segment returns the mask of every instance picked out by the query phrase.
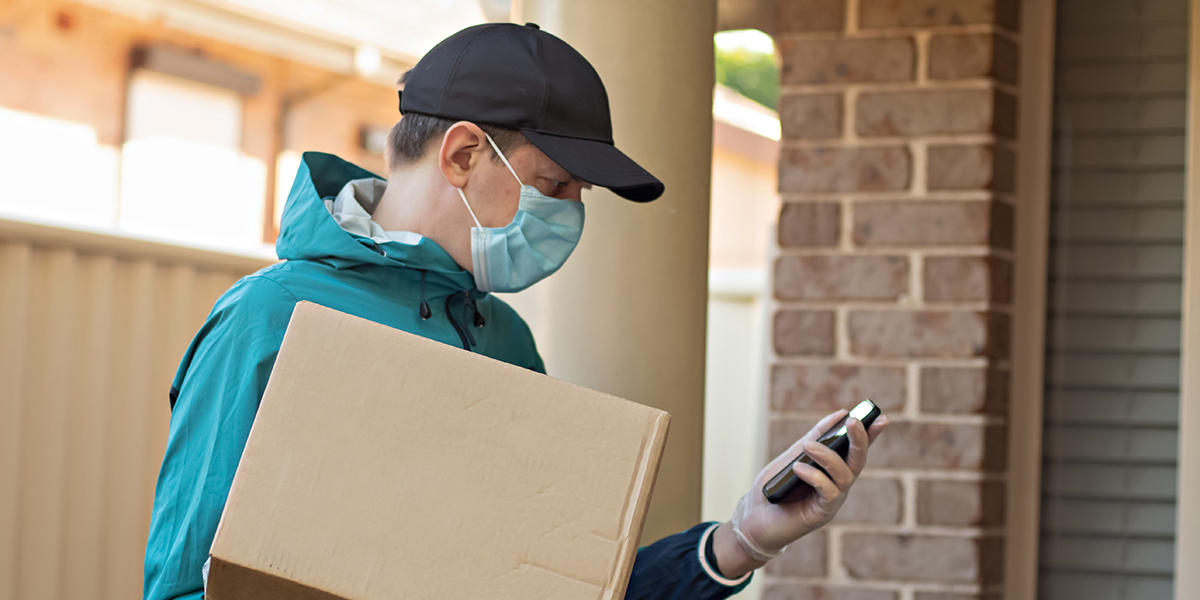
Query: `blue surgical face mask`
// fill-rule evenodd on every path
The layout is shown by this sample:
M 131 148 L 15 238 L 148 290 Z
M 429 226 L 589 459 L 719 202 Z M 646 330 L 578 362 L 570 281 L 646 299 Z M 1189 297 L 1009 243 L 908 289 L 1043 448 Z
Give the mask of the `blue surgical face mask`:
M 504 227 L 496 228 L 483 227 L 475 216 L 461 188 L 457 190 L 476 224 L 471 230 L 471 247 L 474 279 L 479 290 L 487 292 L 515 292 L 524 290 L 560 269 L 576 246 L 581 236 L 584 222 L 584 208 L 582 202 L 552 198 L 545 195 L 532 186 L 523 184 L 494 141 L 484 133 L 490 144 L 521 186 L 519 206 L 513 221 Z

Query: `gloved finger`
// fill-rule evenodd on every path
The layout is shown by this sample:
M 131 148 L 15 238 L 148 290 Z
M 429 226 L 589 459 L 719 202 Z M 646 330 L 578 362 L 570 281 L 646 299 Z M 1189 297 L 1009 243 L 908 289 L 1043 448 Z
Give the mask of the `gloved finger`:
M 836 506 L 836 502 L 841 492 L 837 485 L 826 475 L 811 465 L 800 463 L 795 463 L 792 468 L 795 474 L 803 481 L 813 487 L 821 501 L 828 506 Z
M 805 453 L 824 469 L 840 490 L 847 491 L 853 483 L 857 475 L 837 453 L 823 444 L 815 442 L 810 442 L 805 447 Z
M 874 443 L 875 441 L 883 431 L 890 423 L 889 419 L 886 415 L 882 415 L 874 421 L 871 427 L 867 431 L 870 443 Z
M 866 464 L 868 447 L 870 443 L 870 439 L 867 432 L 860 421 L 852 419 L 847 422 L 847 435 L 849 439 L 850 445 L 845 463 L 855 476 L 859 475 L 862 471 Z
M 787 466 L 789 462 L 793 461 L 801 454 L 804 442 L 817 439 L 823 432 L 827 430 L 849 412 L 843 409 L 829 415 L 825 417 L 820 421 L 806 434 L 798 440 L 784 452 L 771 461 L 760 473 L 756 480 L 756 485 L 760 486 L 768 478 L 772 477 Z
M 828 415 L 822 419 L 806 434 L 802 437 L 801 441 L 816 440 L 826 431 L 843 418 L 850 412 L 844 408 Z

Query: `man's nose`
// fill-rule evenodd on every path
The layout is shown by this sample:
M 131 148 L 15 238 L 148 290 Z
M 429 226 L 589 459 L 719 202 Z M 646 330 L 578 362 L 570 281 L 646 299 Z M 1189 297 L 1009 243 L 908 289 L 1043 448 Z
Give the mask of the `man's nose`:
M 591 185 L 573 178 L 564 189 L 563 198 L 571 201 L 582 202 L 581 196 L 584 189 L 590 189 Z

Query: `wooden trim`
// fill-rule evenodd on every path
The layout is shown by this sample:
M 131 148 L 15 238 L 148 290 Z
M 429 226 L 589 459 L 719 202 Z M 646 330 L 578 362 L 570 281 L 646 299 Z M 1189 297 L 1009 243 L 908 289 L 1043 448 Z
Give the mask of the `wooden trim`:
M 1013 322 L 1013 359 L 1010 400 L 1005 573 L 1005 600 L 1025 600 L 1037 597 L 1040 491 L 1042 437 L 1045 328 L 1052 120 L 1053 114 L 1054 41 L 1056 1 L 1023 0 L 1021 49 L 1019 147 Z
M 257 75 L 193 52 L 188 52 L 163 44 L 147 44 L 133 47 L 132 67 L 143 69 L 233 91 L 243 96 L 252 95 L 261 88 L 261 78 Z
M 132 258 L 148 258 L 165 263 L 183 263 L 195 265 L 199 268 L 253 272 L 277 261 L 265 249 L 260 253 L 239 253 L 182 244 L 127 233 L 56 224 L 20 218 L 5 218 L 0 214 L 0 242 L 11 241 L 23 241 L 35 246 L 51 248 L 61 247 L 72 248 L 81 253 L 103 254 Z
M 249 3 L 205 0 L 158 0 L 152 3 L 141 0 L 78 0 L 82 3 L 142 20 L 166 23 L 172 28 L 210 39 L 214 39 L 342 74 L 354 74 L 354 58 L 356 50 L 362 43 L 361 39 L 335 32 L 332 28 L 313 27 L 284 21 L 274 12 L 257 9 Z M 416 64 L 420 57 L 390 48 L 381 48 L 382 62 L 377 72 L 362 78 L 383 85 L 394 85 L 399 76 Z
M 1200 564 L 1200 317 L 1200 228 L 1200 138 L 1195 127 L 1200 114 L 1200 100 L 1194 92 L 1194 86 L 1200 79 L 1200 9 L 1200 0 L 1192 0 L 1191 5 L 1190 28 L 1186 195 L 1186 205 L 1183 308 L 1180 370 L 1181 374 L 1177 496 L 1176 513 L 1175 599 L 1180 600 L 1200 598 L 1200 572 L 1195 567 Z

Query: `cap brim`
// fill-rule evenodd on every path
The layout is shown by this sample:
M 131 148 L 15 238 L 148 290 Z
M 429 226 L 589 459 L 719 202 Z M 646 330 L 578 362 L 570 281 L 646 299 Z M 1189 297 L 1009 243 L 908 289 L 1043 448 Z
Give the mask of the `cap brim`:
M 532 144 L 574 176 L 590 184 L 608 188 L 621 197 L 637 202 L 649 202 L 661 196 L 665 188 L 661 182 L 614 146 L 605 142 L 552 135 L 529 130 L 522 131 Z

